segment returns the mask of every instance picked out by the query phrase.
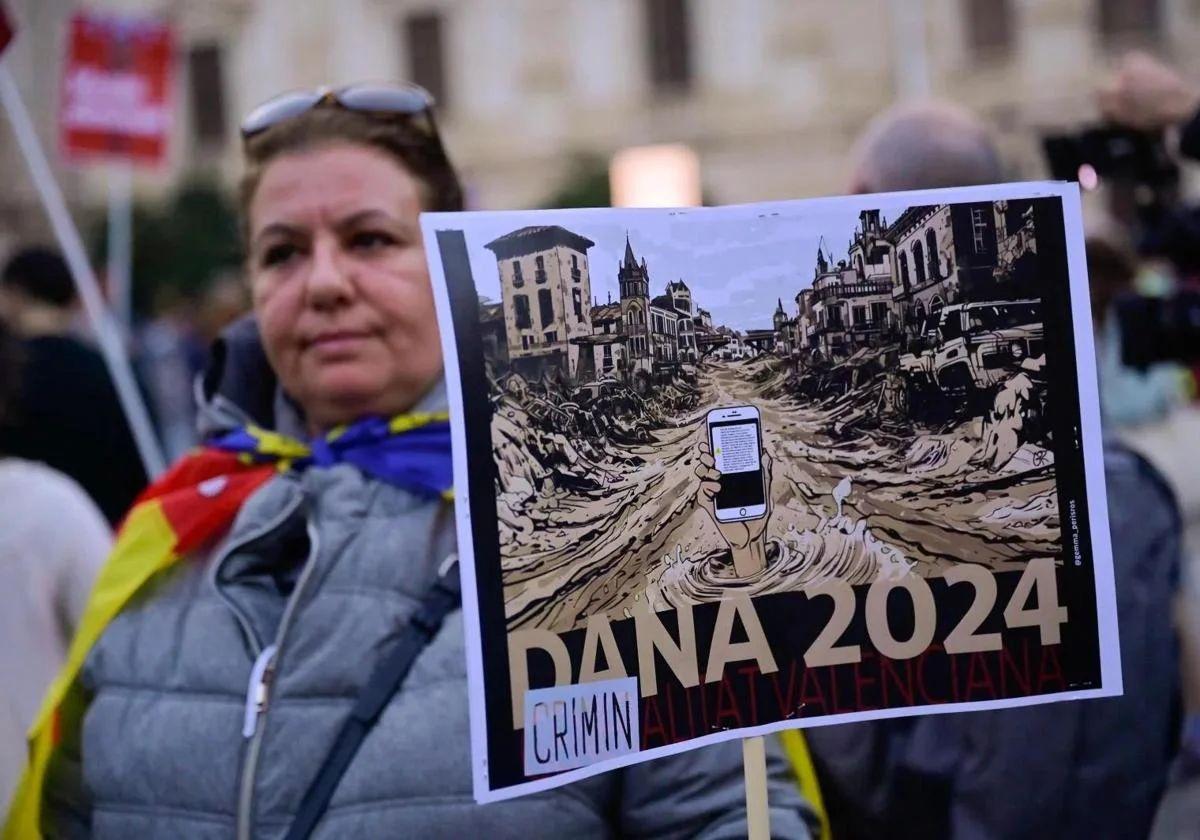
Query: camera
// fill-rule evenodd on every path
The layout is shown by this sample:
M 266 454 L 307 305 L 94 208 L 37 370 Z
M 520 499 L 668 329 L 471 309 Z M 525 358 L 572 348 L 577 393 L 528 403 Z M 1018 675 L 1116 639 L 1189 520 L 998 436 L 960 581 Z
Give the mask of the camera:
M 1088 126 L 1075 133 L 1044 135 L 1043 149 L 1053 177 L 1062 180 L 1092 180 L 1092 188 L 1103 179 L 1114 187 L 1112 199 L 1132 210 L 1129 220 L 1133 226 L 1139 254 L 1169 261 L 1182 281 L 1200 280 L 1200 209 L 1179 202 L 1180 165 L 1168 149 L 1163 131 L 1140 131 L 1117 126 Z M 1200 362 L 1200 292 L 1186 288 L 1167 297 L 1149 297 L 1132 294 L 1122 296 L 1114 302 L 1125 364 L 1140 369 L 1159 362 L 1174 362 L 1189 365 Z
M 1087 127 L 1076 133 L 1047 135 L 1043 137 L 1043 148 L 1053 177 L 1059 180 L 1078 181 L 1084 166 L 1090 166 L 1096 176 L 1154 188 L 1173 187 L 1179 180 L 1179 167 L 1167 148 L 1163 131 L 1148 132 L 1108 125 Z
M 1139 369 L 1161 362 L 1175 362 L 1187 365 L 1200 364 L 1200 289 L 1183 289 L 1168 297 L 1151 297 L 1129 294 L 1115 300 L 1115 312 L 1120 334 L 1123 360 L 1126 365 Z

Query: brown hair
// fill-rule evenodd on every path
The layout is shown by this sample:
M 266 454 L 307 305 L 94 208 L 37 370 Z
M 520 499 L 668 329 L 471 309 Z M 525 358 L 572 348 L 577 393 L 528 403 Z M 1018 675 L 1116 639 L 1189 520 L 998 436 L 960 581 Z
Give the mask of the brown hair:
M 257 134 L 244 143 L 246 169 L 240 184 L 239 196 L 243 236 L 248 241 L 250 204 L 267 165 L 278 156 L 342 142 L 378 149 L 389 155 L 417 180 L 421 187 L 423 209 L 434 211 L 458 211 L 463 209 L 463 194 L 457 175 L 435 134 L 429 117 L 368 114 L 328 105 L 320 105 Z

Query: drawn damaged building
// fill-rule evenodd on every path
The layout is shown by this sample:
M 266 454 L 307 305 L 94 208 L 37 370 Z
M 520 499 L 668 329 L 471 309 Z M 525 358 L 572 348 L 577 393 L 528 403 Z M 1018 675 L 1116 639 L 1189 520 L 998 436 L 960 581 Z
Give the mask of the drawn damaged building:
M 579 374 L 581 347 L 572 340 L 591 335 L 591 287 L 587 252 L 595 243 L 558 225 L 525 227 L 495 239 L 485 245 L 496 256 L 500 281 L 504 324 L 509 362 L 514 370 L 532 375 L 554 369 L 573 377 Z
M 958 303 L 1037 299 L 1038 293 L 1032 269 L 1037 246 L 1031 201 L 1025 200 L 908 207 L 889 225 L 878 210 L 864 210 L 847 248 L 847 259 L 836 262 L 819 245 L 813 283 L 795 296 L 796 314 L 790 319 L 792 345 L 815 358 L 841 359 L 863 348 L 880 348 L 910 341 L 927 332 L 945 306 Z M 776 324 L 789 323 L 777 307 Z
M 888 227 L 887 238 L 894 248 L 896 267 L 892 281 L 893 306 L 906 334 L 912 337 L 924 330 L 928 318 L 952 303 L 1015 300 L 1039 297 L 1026 258 L 1036 253 L 1031 201 L 1009 201 L 909 207 Z

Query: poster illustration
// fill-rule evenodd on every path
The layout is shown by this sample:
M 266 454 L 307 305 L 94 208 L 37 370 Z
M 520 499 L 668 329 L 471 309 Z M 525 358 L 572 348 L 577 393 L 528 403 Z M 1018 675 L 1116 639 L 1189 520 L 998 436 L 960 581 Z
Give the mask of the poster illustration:
M 477 800 L 506 798 L 706 743 L 789 728 L 899 715 L 976 709 L 1120 694 L 1121 683 L 1082 237 L 1075 185 L 1029 184 L 685 210 L 589 210 L 424 215 L 422 223 L 438 304 L 452 411 Z

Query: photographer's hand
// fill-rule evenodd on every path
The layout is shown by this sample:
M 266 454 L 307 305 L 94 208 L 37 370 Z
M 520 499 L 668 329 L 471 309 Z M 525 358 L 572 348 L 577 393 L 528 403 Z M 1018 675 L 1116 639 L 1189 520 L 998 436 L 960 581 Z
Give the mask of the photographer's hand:
M 1127 127 L 1144 130 L 1160 129 L 1183 124 L 1192 119 L 1200 108 L 1200 87 L 1189 83 L 1172 68 L 1144 52 L 1132 52 L 1122 59 L 1115 74 L 1099 89 L 1097 96 L 1099 106 L 1104 117 L 1113 122 Z
M 762 452 L 762 463 L 765 479 L 766 513 L 758 519 L 730 522 L 722 522 L 716 518 L 714 500 L 720 489 L 720 473 L 717 469 L 708 442 L 701 442 L 699 463 L 695 474 L 701 479 L 697 496 L 697 503 L 710 517 L 729 546 L 732 554 L 735 571 L 739 577 L 747 577 L 766 568 L 765 542 L 763 536 L 772 511 L 770 496 L 772 461 L 766 452 Z

